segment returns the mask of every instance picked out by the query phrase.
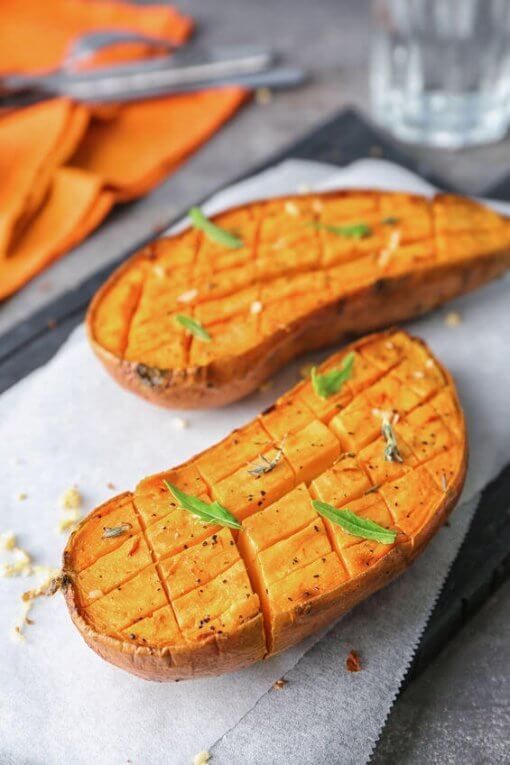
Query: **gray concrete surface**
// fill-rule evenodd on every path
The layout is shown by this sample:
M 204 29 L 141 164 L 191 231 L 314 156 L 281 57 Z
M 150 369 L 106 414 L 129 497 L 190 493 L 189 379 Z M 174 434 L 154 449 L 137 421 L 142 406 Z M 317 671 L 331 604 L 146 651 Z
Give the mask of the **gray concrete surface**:
M 170 216 L 172 211 L 182 209 L 291 141 L 348 103 L 367 109 L 367 61 L 369 46 L 369 0 L 206 0 L 181 0 L 180 7 L 195 16 L 203 39 L 211 43 L 261 42 L 283 51 L 292 63 L 303 66 L 310 74 L 310 82 L 298 90 L 278 94 L 265 106 L 250 104 L 204 148 L 147 199 L 119 208 L 89 240 L 32 282 L 26 289 L 0 307 L 0 333 L 69 287 L 74 286 L 102 264 L 121 255 L 124 250 Z M 464 765 L 509 762 L 510 709 L 510 586 L 502 589 L 477 618 L 471 622 L 440 657 L 398 700 L 381 740 L 374 760 L 376 764 L 460 763 Z M 509 139 L 497 145 L 458 152 L 407 149 L 467 192 L 477 192 L 509 171 L 510 143 Z

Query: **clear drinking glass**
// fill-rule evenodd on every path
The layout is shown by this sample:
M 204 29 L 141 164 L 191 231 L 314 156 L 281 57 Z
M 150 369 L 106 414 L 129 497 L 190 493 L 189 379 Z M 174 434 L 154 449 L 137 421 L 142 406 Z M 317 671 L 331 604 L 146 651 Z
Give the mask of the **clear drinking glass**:
M 372 110 L 376 120 L 403 140 L 435 146 L 453 148 L 492 142 L 501 139 L 506 132 L 510 117 L 510 0 L 373 0 L 373 36 L 370 81 Z

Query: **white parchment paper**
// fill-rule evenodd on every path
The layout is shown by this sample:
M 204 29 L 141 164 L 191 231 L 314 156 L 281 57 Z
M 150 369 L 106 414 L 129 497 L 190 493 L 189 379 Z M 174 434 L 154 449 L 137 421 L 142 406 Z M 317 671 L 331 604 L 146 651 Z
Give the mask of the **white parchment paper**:
M 72 625 L 60 596 L 38 605 L 25 645 L 14 644 L 7 635 L 27 580 L 0 580 L 0 763 L 42 763 L 162 765 L 188 763 L 199 750 L 213 748 L 215 761 L 229 763 L 273 763 L 365 762 L 389 710 L 440 587 L 466 531 L 479 492 L 508 460 L 510 452 L 509 337 L 509 281 L 501 280 L 409 327 L 426 340 L 454 373 L 468 417 L 471 440 L 471 464 L 464 496 L 450 527 L 441 531 L 418 563 L 397 582 L 368 601 L 343 620 L 304 657 L 317 637 L 271 660 L 230 676 L 162 686 L 138 680 L 103 662 L 87 648 Z M 58 566 L 64 539 L 55 532 L 59 519 L 58 496 L 75 482 L 83 492 L 87 511 L 117 491 L 132 488 L 140 477 L 181 462 L 250 419 L 296 381 L 303 358 L 278 374 L 272 389 L 220 410 L 185 414 L 189 428 L 177 431 L 174 413 L 154 407 L 121 390 L 105 373 L 89 349 L 80 327 L 52 360 L 0 397 L 0 531 L 12 529 L 39 562 Z M 322 187 L 366 186 L 431 193 L 431 186 L 404 170 L 381 160 L 364 160 L 342 170 L 311 162 L 289 161 L 220 193 L 204 208 L 210 212 L 254 198 L 295 191 L 302 185 Z M 366 670 L 348 677 L 342 666 L 349 648 L 362 649 Z M 460 310 L 464 322 L 450 329 L 442 322 L 446 310 Z M 274 681 L 288 672 L 292 682 L 281 692 L 269 691 Z M 310 703 L 316 711 L 312 727 L 307 723 Z M 17 498 L 21 491 L 29 495 L 23 503 Z M 330 682 L 339 677 L 333 693 Z

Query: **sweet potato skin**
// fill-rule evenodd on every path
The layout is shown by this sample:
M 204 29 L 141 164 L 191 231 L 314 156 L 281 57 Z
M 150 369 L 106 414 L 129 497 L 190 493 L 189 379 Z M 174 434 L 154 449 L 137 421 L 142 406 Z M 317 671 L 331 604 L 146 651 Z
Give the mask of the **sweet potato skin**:
M 253 618 L 243 623 L 239 629 L 220 635 L 211 636 L 199 643 L 179 643 L 175 645 L 141 645 L 97 629 L 84 617 L 75 565 L 77 544 L 81 530 L 86 529 L 91 516 L 82 523 L 70 538 L 64 553 L 64 578 L 63 591 L 72 619 L 87 644 L 105 660 L 142 678 L 159 681 L 179 680 L 214 675 L 243 668 L 258 660 L 282 651 L 330 623 L 403 572 L 423 549 L 454 508 L 462 489 L 467 467 L 467 445 L 464 420 L 451 375 L 429 353 L 424 344 L 413 339 L 414 347 L 425 349 L 444 379 L 444 388 L 451 394 L 456 414 L 455 428 L 459 434 L 460 455 L 456 469 L 451 475 L 443 496 L 417 533 L 403 536 L 400 542 L 373 564 L 368 562 L 356 575 L 346 579 L 340 578 L 335 585 L 315 596 L 311 592 L 280 614 L 273 625 L 267 624 L 268 614 L 262 607 Z M 357 352 L 375 342 L 388 340 L 390 346 L 394 333 L 388 332 L 366 338 L 349 347 Z M 219 447 L 212 447 L 175 470 L 188 471 L 200 460 L 207 465 L 207 459 Z M 252 579 L 253 590 L 263 597 L 263 586 L 254 584 Z M 121 502 L 130 502 L 134 495 L 128 493 L 120 497 Z M 145 480 L 144 484 L 149 487 L 156 476 Z M 240 546 L 241 558 L 246 562 L 246 554 Z M 234 435 L 242 439 L 245 428 Z M 101 513 L 104 508 L 98 508 L 94 513 Z M 111 500 L 103 507 L 108 510 Z M 249 517 L 257 518 L 257 512 Z M 397 478 L 390 483 L 399 483 Z M 274 637 L 269 639 L 270 630 Z M 427 406 L 426 402 L 418 407 Z
M 330 301 L 282 326 L 269 335 L 259 337 L 257 343 L 241 353 L 222 356 L 202 365 L 187 364 L 184 368 L 157 368 L 146 363 L 126 359 L 109 350 L 97 337 L 97 313 L 106 296 L 119 279 L 148 257 L 146 250 L 134 256 L 117 270 L 96 294 L 90 306 L 86 321 L 88 337 L 94 351 L 107 370 L 122 387 L 157 405 L 177 409 L 196 409 L 222 406 L 242 398 L 255 390 L 281 367 L 300 354 L 339 342 L 347 342 L 368 332 L 376 331 L 424 314 L 449 300 L 473 290 L 503 274 L 510 265 L 510 221 L 500 248 L 489 252 L 482 250 L 475 256 L 434 261 L 387 275 L 374 268 L 373 278 L 367 282 L 340 292 Z M 348 198 L 350 192 L 329 193 L 317 196 L 326 203 L 329 198 Z

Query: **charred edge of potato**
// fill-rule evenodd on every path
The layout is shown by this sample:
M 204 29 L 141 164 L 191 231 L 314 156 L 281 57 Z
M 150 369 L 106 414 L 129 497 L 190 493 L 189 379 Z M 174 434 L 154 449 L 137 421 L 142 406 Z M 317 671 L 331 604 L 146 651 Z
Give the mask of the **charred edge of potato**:
M 221 651 L 213 635 L 202 643 L 193 643 L 159 647 L 143 646 L 96 631 L 81 615 L 76 595 L 70 552 L 74 537 L 89 519 L 84 518 L 69 539 L 64 552 L 62 590 L 73 622 L 89 647 L 106 661 L 144 679 L 162 682 L 212 676 L 246 667 L 258 660 L 272 657 L 264 644 L 258 655 L 248 653 L 243 645 L 243 635 L 224 635 Z M 284 650 L 333 622 L 360 602 L 388 584 L 406 570 L 448 518 L 458 502 L 466 477 L 468 462 L 468 447 L 464 414 L 459 399 L 453 376 L 431 351 L 426 342 L 419 338 L 413 337 L 427 352 L 441 371 L 454 397 L 463 433 L 463 454 L 459 470 L 444 496 L 444 501 L 420 533 L 418 544 L 405 543 L 396 547 L 393 553 L 379 561 L 362 574 L 340 585 L 338 590 L 313 598 L 295 607 L 292 624 L 293 632 Z M 380 338 L 390 336 L 394 330 L 388 330 L 362 338 L 351 345 L 351 349 L 357 349 Z M 259 619 L 267 645 L 268 640 L 261 611 L 244 625 L 248 629 Z M 213 445 L 199 454 L 204 454 L 216 447 Z M 191 457 L 184 465 L 196 459 Z
M 102 346 L 95 338 L 93 325 L 96 308 L 111 286 L 133 262 L 128 262 L 110 277 L 95 295 L 87 313 L 86 324 L 88 336 L 95 353 L 112 377 L 124 388 L 155 404 L 172 409 L 198 409 L 224 406 L 248 395 L 288 362 L 300 354 L 338 342 L 343 342 L 426 313 L 450 299 L 473 290 L 501 275 L 510 265 L 510 251 L 506 250 L 487 256 L 480 256 L 462 264 L 443 264 L 394 277 L 382 278 L 324 306 L 278 331 L 245 353 L 200 367 L 190 367 L 181 370 L 159 369 L 120 358 Z M 146 257 L 143 251 L 133 258 Z

